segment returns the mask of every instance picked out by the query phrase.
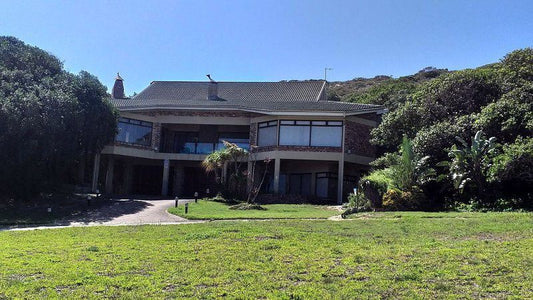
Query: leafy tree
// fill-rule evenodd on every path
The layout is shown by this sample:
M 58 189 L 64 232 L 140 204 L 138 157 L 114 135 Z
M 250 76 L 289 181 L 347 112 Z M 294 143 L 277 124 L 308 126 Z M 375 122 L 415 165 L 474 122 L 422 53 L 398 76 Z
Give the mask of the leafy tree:
M 532 82 L 516 88 L 502 96 L 501 99 L 482 108 L 481 112 L 476 116 L 475 126 L 482 130 L 491 136 L 496 136 L 500 142 L 504 143 L 509 142 L 513 142 L 517 136 L 529 136 L 533 134 L 533 82 Z
M 380 125 L 371 131 L 371 135 L 372 137 L 371 142 L 382 147 L 388 152 L 395 151 L 402 140 L 402 136 L 405 135 L 410 138 L 413 138 L 419 130 L 423 128 L 422 124 L 420 122 L 421 117 L 415 104 L 408 102 L 399 106 L 397 109 L 390 112 L 384 116 Z
M 104 146 L 112 142 L 117 130 L 117 125 L 118 114 L 108 100 L 107 88 L 93 75 L 85 71 L 74 77 L 74 94 L 78 101 L 78 106 L 77 119 L 79 123 L 78 129 L 80 160 L 79 164 L 80 182 L 84 182 L 85 168 L 87 161 L 102 150 Z
M 504 195 L 510 198 L 521 198 L 523 202 L 513 205 L 517 206 L 533 208 L 533 192 L 531 188 L 533 185 L 533 137 L 518 137 L 515 142 L 503 146 L 503 151 L 495 157 L 489 171 L 489 181 L 495 183 L 499 184 Z
M 531 83 L 533 80 L 533 48 L 525 48 L 523 49 L 516 50 L 506 55 L 501 61 L 500 74 L 502 78 L 505 89 L 509 90 L 521 86 L 525 83 Z
M 76 76 L 64 71 L 61 62 L 54 56 L 36 47 L 29 46 L 14 37 L 0 37 L 0 126 L 4 129 L 0 131 L 0 160 L 4 164 L 0 171 L 0 193 L 6 197 L 29 198 L 40 192 L 50 192 L 61 184 L 71 182 L 72 174 L 80 159 L 80 150 L 83 145 L 95 145 L 93 149 L 101 148 L 105 142 L 113 138 L 114 134 L 112 130 L 100 131 L 96 128 L 93 135 L 98 141 L 94 142 L 94 137 L 83 138 L 83 106 L 97 128 L 101 126 L 114 128 L 116 121 L 112 118 L 105 119 L 100 116 L 112 114 L 112 108 L 106 103 L 103 110 L 90 110 L 95 103 L 89 101 L 92 96 L 88 94 L 83 98 L 78 83 Z M 95 102 L 105 102 L 101 96 Z

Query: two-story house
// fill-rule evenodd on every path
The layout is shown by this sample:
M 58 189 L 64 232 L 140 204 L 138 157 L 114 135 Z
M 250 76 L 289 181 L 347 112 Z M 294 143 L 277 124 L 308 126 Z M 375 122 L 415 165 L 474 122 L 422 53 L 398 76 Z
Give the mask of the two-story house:
M 215 192 L 213 175 L 207 174 L 200 165 L 206 155 L 224 146 L 222 140 L 230 141 L 255 153 L 249 158 L 261 163 L 267 158 L 271 161 L 262 193 L 278 195 L 295 195 L 339 203 L 346 200 L 362 173 L 368 170 L 369 164 L 375 157 L 375 149 L 369 142 L 371 129 L 376 127 L 384 110 L 382 106 L 331 101 L 326 101 L 326 82 L 321 80 L 268 82 L 216 82 L 210 79 L 204 82 L 170 81 L 155 81 L 133 98 L 124 97 L 123 79 L 117 76 L 111 102 L 120 111 L 119 130 L 114 144 L 106 147 L 96 159 L 93 177 L 93 190 L 100 184 L 107 193 L 128 195 L 132 194 L 189 197 L 198 192 L 203 196 L 209 187 L 211 193 Z

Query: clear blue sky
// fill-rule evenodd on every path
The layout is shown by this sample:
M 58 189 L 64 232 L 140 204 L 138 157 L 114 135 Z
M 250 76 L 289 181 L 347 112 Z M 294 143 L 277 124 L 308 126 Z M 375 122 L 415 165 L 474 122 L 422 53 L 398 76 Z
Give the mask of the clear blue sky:
M 211 73 L 216 81 L 276 81 L 288 79 L 322 79 L 325 66 L 333 68 L 328 74 L 328 79 L 333 81 L 380 75 L 402 76 L 413 73 L 427 66 L 454 69 L 470 68 L 498 61 L 505 54 L 515 49 L 533 46 L 533 0 L 492 1 L 486 0 L 473 1 L 431 0 L 409 1 L 305 1 L 233 0 L 215 1 L 13 1 L 0 0 L 0 35 L 11 35 L 51 52 L 60 58 L 71 73 L 86 70 L 98 76 L 105 85 L 111 87 L 118 70 L 125 80 L 126 93 L 139 92 L 153 80 L 206 80 L 205 74 Z

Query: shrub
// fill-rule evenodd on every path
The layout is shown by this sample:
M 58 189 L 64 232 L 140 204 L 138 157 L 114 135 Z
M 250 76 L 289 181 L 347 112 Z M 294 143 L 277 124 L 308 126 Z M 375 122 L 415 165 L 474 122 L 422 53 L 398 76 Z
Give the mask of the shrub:
M 371 209 L 371 204 L 369 200 L 361 193 L 356 193 L 358 194 L 351 193 L 348 197 L 349 203 L 349 207 L 354 209 L 357 212 L 370 211 Z
M 387 191 L 383 197 L 383 208 L 390 211 L 407 210 L 414 210 L 419 209 L 421 203 L 423 203 L 425 198 L 423 193 L 420 189 L 416 189 L 416 188 L 409 191 L 401 191 L 393 189 Z
M 391 172 L 392 172 L 390 168 L 385 168 L 387 169 L 377 170 L 372 172 L 368 175 L 360 179 L 360 185 L 363 192 L 365 198 L 369 200 L 372 208 L 380 208 L 382 205 L 382 198 L 385 193 L 393 184 L 392 179 Z

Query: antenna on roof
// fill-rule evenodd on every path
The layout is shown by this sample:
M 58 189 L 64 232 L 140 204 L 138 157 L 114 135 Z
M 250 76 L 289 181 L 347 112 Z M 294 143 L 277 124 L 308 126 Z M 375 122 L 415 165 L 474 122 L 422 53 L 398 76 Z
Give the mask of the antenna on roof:
M 324 70 L 324 81 L 327 81 L 327 71 L 329 71 L 333 70 L 333 68 L 327 67 L 325 67 Z

